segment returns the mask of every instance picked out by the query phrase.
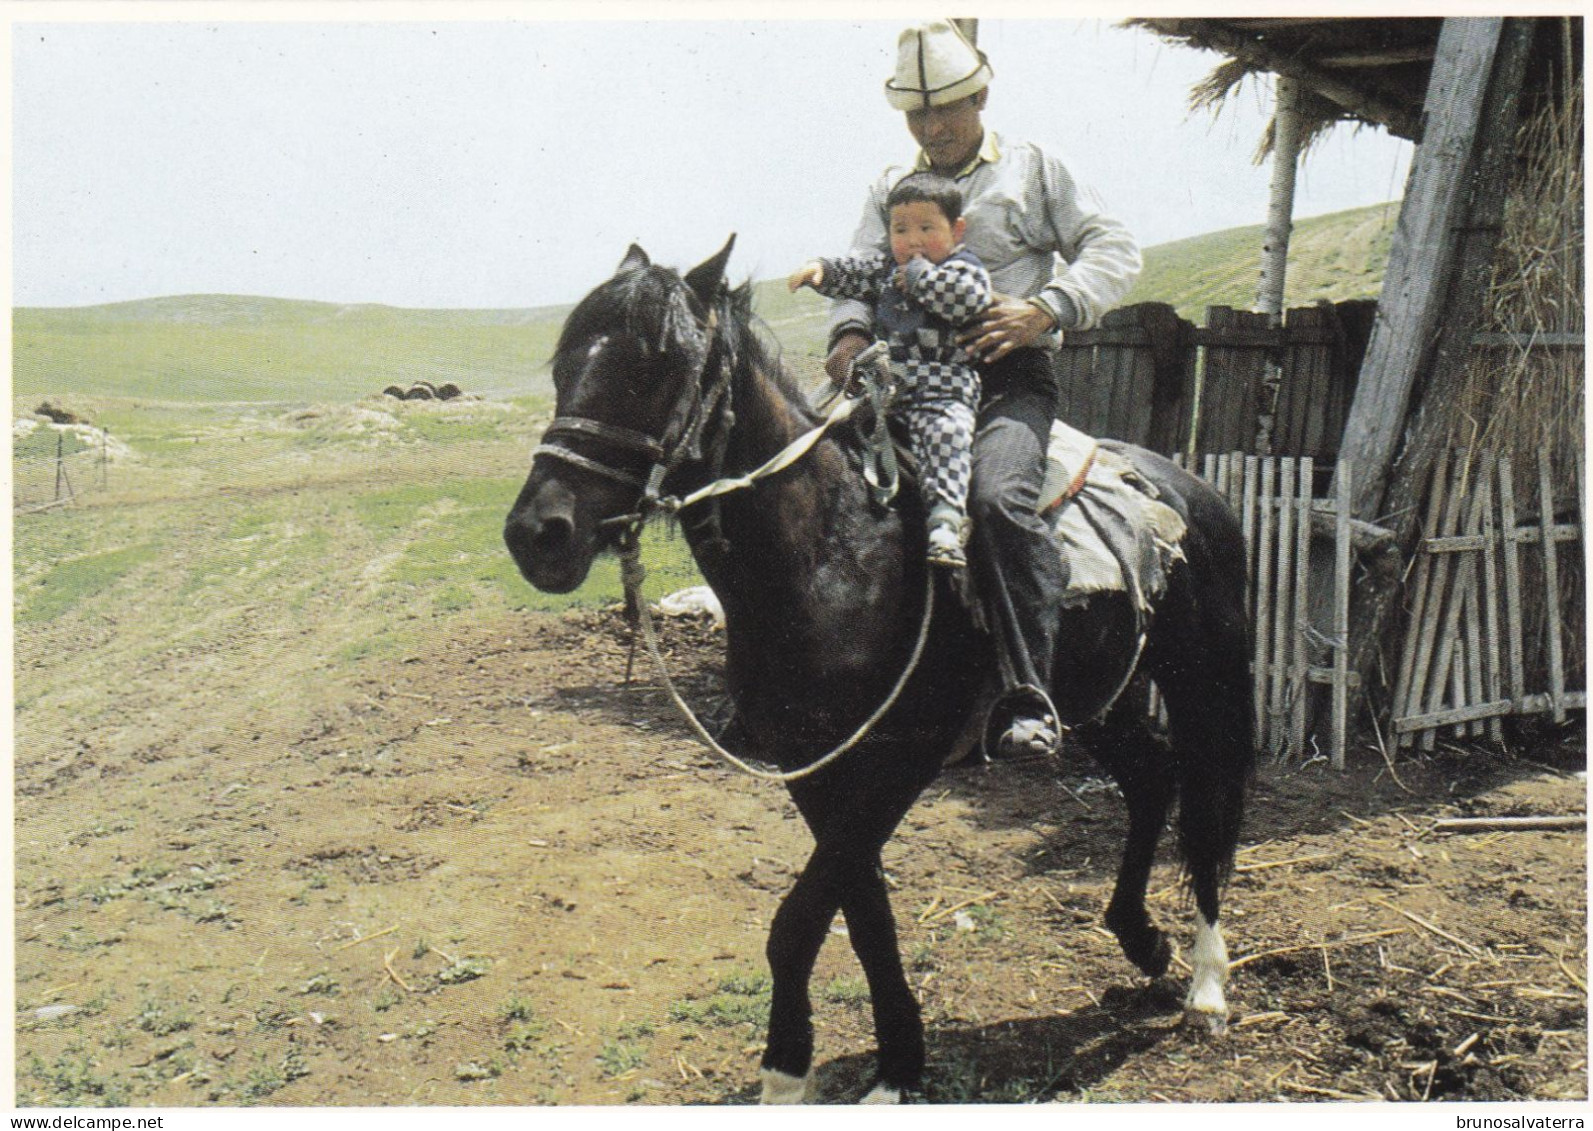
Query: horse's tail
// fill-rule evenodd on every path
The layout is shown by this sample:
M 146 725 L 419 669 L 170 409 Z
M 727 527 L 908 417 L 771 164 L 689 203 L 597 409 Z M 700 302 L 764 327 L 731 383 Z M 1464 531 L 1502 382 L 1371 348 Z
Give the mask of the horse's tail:
M 1256 760 L 1253 678 L 1249 664 L 1252 648 L 1246 594 L 1246 553 L 1242 533 L 1231 512 L 1215 494 L 1195 488 L 1187 497 L 1190 531 L 1185 545 L 1192 577 L 1199 577 L 1199 591 L 1191 595 L 1194 615 L 1188 629 L 1196 636 L 1184 642 L 1199 654 L 1199 671 L 1183 685 L 1179 711 L 1168 703 L 1179 774 L 1179 839 L 1187 874 L 1199 908 L 1209 921 L 1216 922 L 1218 891 L 1231 873 Z

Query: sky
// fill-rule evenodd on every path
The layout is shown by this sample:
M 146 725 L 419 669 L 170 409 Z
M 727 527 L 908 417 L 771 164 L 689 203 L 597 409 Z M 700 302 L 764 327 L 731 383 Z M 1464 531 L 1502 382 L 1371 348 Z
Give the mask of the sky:
M 415 307 L 527 307 L 572 301 L 610 274 L 634 240 L 658 261 L 690 267 L 738 233 L 733 277 L 781 277 L 812 256 L 844 251 L 860 216 L 865 186 L 887 165 L 914 152 L 903 119 L 882 97 L 903 20 L 585 20 L 425 18 L 363 22 L 211 20 L 208 5 L 164 7 L 166 22 L 12 22 L 13 304 L 79 306 L 171 294 L 226 293 Z M 1270 111 L 1270 90 L 1253 83 L 1219 117 L 1187 110 L 1188 89 L 1220 59 L 1100 20 L 983 18 L 978 35 L 994 69 L 986 127 L 1050 147 L 1146 245 L 1264 221 L 1270 171 L 1252 161 Z M 1379 131 L 1341 126 L 1306 158 L 1296 199 L 1297 218 L 1395 199 L 1402 193 L 1412 147 Z

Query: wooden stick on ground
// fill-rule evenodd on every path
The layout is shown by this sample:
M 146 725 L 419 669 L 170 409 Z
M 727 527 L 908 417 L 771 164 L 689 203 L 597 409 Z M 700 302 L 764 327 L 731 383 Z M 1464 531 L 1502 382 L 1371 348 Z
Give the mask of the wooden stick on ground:
M 1586 829 L 1586 814 L 1566 816 L 1519 816 L 1441 819 L 1434 824 L 1434 832 L 1466 832 L 1541 830 L 1567 830 Z
M 1479 957 L 1482 952 L 1475 946 L 1416 915 L 1383 900 L 1375 899 L 1371 901 L 1393 911 L 1434 934 L 1459 946 L 1473 957 Z
M 1345 938 L 1272 949 L 1246 955 L 1229 963 L 1229 970 L 1232 971 L 1250 963 L 1264 958 L 1313 950 L 1325 950 L 1330 947 L 1334 947 L 1357 944 L 1393 935 L 1406 933 L 1404 928 L 1394 928 Z
M 412 988 L 397 974 L 392 965 L 392 960 L 397 954 L 399 948 L 395 948 L 383 957 L 383 966 L 388 976 L 399 986 L 407 992 L 413 992 Z
M 334 948 L 334 953 L 336 953 L 389 934 L 398 930 L 398 925 L 396 924 L 383 930 L 370 935 L 354 939 Z

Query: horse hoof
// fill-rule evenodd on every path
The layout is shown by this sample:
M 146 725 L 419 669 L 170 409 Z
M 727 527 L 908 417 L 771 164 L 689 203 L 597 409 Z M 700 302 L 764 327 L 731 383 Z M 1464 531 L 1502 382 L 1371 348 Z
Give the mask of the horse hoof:
M 881 1081 L 875 1084 L 857 1103 L 864 1105 L 897 1105 L 903 1103 L 903 1096 L 901 1091 Z
M 1220 1011 L 1207 1011 L 1193 1005 L 1187 1005 L 1183 1019 L 1186 1025 L 1202 1035 L 1218 1038 L 1225 1036 L 1228 1030 L 1228 1014 L 1225 1008 Z
M 776 1069 L 765 1068 L 760 1071 L 762 1083 L 760 1103 L 766 1105 L 787 1105 L 804 1104 L 810 1101 L 812 1092 L 812 1073 L 800 1078 Z
M 1124 946 L 1125 954 L 1130 960 L 1143 974 L 1152 979 L 1159 979 L 1165 975 L 1171 963 L 1172 946 L 1165 934 L 1152 928 L 1149 941 L 1132 947 Z

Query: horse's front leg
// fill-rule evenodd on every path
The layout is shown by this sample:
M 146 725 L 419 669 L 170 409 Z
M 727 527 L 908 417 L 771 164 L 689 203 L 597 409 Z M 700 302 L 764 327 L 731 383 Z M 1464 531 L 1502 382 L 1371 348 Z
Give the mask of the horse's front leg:
M 761 1068 L 763 1104 L 803 1103 L 811 1098 L 813 1043 L 809 986 L 814 964 L 841 901 L 844 860 L 820 841 L 795 885 L 778 908 L 772 924 L 766 950 L 772 981 L 772 991 L 768 1035 Z
M 907 983 L 881 863 L 878 854 L 857 871 L 842 892 L 842 906 L 852 947 L 864 969 L 870 992 L 879 1053 L 878 1080 L 860 1102 L 891 1104 L 900 1102 L 904 1093 L 920 1087 L 925 1061 L 924 1029 L 919 1004 Z

